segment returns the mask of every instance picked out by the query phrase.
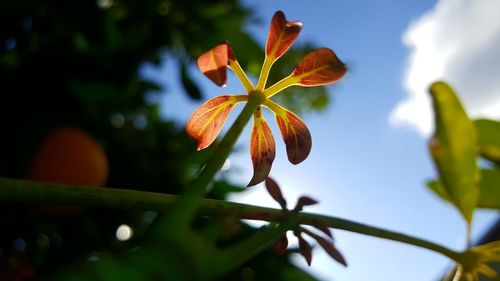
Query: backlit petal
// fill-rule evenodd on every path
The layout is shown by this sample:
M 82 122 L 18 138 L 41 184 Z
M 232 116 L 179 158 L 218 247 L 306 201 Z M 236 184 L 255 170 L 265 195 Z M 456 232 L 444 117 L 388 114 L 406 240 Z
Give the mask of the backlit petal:
M 194 139 L 198 141 L 198 150 L 208 147 L 215 139 L 220 132 L 230 112 L 236 103 L 244 100 L 246 96 L 239 96 L 225 95 L 216 97 L 204 103 L 193 112 L 186 126 L 186 133 Z
M 302 59 L 297 67 L 292 74 L 292 76 L 299 80 L 296 84 L 309 87 L 329 84 L 334 82 L 343 77 L 347 70 L 346 66 L 336 55 L 333 51 L 327 48 L 321 48 L 309 53 Z
M 226 41 L 216 46 L 212 49 L 206 52 L 199 56 L 197 60 L 198 66 L 202 73 L 206 76 L 216 84 L 220 86 L 225 86 L 227 79 L 227 67 L 231 60 L 235 60 L 232 50 L 230 46 Z
M 302 23 L 298 21 L 294 21 L 288 22 L 285 17 L 284 12 L 278 11 L 273 16 L 267 40 L 266 49 L 266 55 L 270 57 L 274 60 L 278 58 L 290 48 L 297 38 L 302 27 Z
M 254 114 L 254 120 L 250 142 L 250 149 L 254 172 L 253 176 L 248 186 L 253 186 L 267 179 L 270 172 L 275 156 L 275 142 L 271 131 L 261 112 L 259 107 Z
M 304 122 L 295 114 L 281 107 L 276 107 L 276 103 L 272 108 L 270 107 L 275 114 L 276 121 L 286 145 L 287 155 L 290 162 L 296 165 L 306 159 L 310 152 L 312 144 L 312 141 L 310 133 Z

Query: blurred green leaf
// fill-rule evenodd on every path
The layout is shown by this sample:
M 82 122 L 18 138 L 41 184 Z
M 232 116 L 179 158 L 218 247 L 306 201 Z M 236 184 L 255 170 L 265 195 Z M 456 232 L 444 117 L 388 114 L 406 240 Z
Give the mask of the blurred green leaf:
M 500 122 L 492 120 L 484 119 L 474 120 L 477 136 L 478 136 L 479 150 L 480 155 L 485 158 L 498 164 L 500 164 Z
M 478 208 L 483 208 L 496 209 L 500 210 L 500 169 L 481 169 L 481 175 L 480 194 L 478 204 Z
M 119 88 L 114 85 L 110 83 L 90 82 L 72 81 L 68 83 L 68 87 L 70 91 L 85 103 L 90 104 L 109 100 L 110 99 L 118 99 L 122 94 Z
M 283 281 L 314 281 L 318 280 L 311 275 L 300 269 L 296 267 L 290 267 L 292 266 L 285 268 L 282 270 Z
M 500 210 L 500 170 L 496 169 L 481 169 L 481 175 L 480 192 L 479 199 L 477 204 L 477 208 L 494 209 Z M 431 191 L 432 191 L 442 199 L 446 201 L 451 203 L 451 198 L 448 194 L 444 186 L 440 181 L 432 180 L 427 183 L 427 185 Z
M 178 64 L 180 67 L 181 81 L 184 88 L 189 97 L 195 100 L 199 100 L 202 99 L 202 95 L 200 90 L 198 86 L 196 84 L 191 78 L 189 74 L 187 69 L 187 65 L 183 63 Z
M 239 193 L 247 190 L 239 186 L 226 181 L 215 181 L 213 184 L 212 188 L 209 193 L 209 197 L 215 199 L 223 199 L 227 197 L 230 193 Z
M 427 187 L 439 197 L 443 200 L 449 203 L 452 203 L 452 201 L 445 188 L 443 184 L 439 181 L 435 180 L 432 180 L 427 182 Z
M 466 220 L 470 224 L 473 212 L 476 206 L 479 194 L 479 182 L 480 176 L 476 161 L 477 152 L 476 154 L 477 147 L 475 130 L 471 121 L 468 117 L 455 93 L 451 87 L 443 82 L 436 82 L 430 87 L 430 91 L 434 107 L 436 131 L 429 144 L 431 154 L 439 174 L 439 178 L 442 183 L 451 203 L 455 205 Z
M 218 17 L 226 15 L 230 13 L 233 8 L 232 4 L 225 2 L 221 2 L 223 3 L 204 3 L 200 5 L 196 11 L 199 15 L 205 18 L 210 19 L 215 19 Z

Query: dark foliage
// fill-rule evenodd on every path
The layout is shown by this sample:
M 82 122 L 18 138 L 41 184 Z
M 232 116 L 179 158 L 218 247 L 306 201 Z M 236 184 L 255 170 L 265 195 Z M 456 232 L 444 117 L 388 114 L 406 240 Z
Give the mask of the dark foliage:
M 206 153 L 195 153 L 195 145 L 185 134 L 182 126 L 160 118 L 159 104 L 147 102 L 146 95 L 159 94 L 160 86 L 144 79 L 136 71 L 143 62 L 157 64 L 166 52 L 181 63 L 181 82 L 190 98 L 201 99 L 203 94 L 185 69 L 199 53 L 224 40 L 229 40 L 237 52 L 241 64 L 245 67 L 259 63 L 262 57 L 262 50 L 241 27 L 251 12 L 240 7 L 236 0 L 208 1 L 201 0 L 183 1 L 166 0 L 140 1 L 73 1 L 29 0 L 25 1 L 3 1 L 0 5 L 0 122 L 1 126 L 0 155 L 0 176 L 25 178 L 38 148 L 46 134 L 56 127 L 73 127 L 82 129 L 97 139 L 107 154 L 109 165 L 108 187 L 139 189 L 168 193 L 178 193 L 189 181 L 204 159 Z M 91 260 L 100 255 L 118 255 L 147 241 L 147 231 L 156 214 L 152 212 L 90 209 L 79 209 L 75 212 L 65 213 L 68 209 L 21 205 L 4 205 L 0 205 L 0 280 L 25 280 L 42 278 L 79 261 Z M 292 272 L 300 272 L 283 258 L 277 260 L 266 252 L 244 268 L 232 274 L 228 279 L 264 280 L 260 276 L 272 276 L 276 281 L 280 272 L 289 272 L 279 280 L 292 280 Z M 135 233 L 132 241 L 120 242 L 115 239 L 116 226 L 124 223 L 133 227 Z M 227 192 L 235 188 L 223 182 L 211 194 L 223 199 Z M 211 224 L 203 221 L 199 226 Z

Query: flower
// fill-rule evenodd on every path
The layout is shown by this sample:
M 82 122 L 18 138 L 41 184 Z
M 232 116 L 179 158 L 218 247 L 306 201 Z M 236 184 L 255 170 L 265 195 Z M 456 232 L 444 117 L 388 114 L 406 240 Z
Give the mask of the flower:
M 273 16 L 266 44 L 265 57 L 256 87 L 252 84 L 239 64 L 229 43 L 225 42 L 202 54 L 197 61 L 200 70 L 217 85 L 222 86 L 226 85 L 227 70 L 228 66 L 235 73 L 246 90 L 247 95 L 224 95 L 216 97 L 204 103 L 193 112 L 186 126 L 187 133 L 198 142 L 198 150 L 208 147 L 217 137 L 230 112 L 238 102 L 248 101 L 250 95 L 259 95 L 263 96 L 263 101 L 253 114 L 254 119 L 250 142 L 250 149 L 254 172 L 253 176 L 248 186 L 257 184 L 265 180 L 269 174 L 275 157 L 275 144 L 271 129 L 261 113 L 261 107 L 266 107 L 274 113 L 276 121 L 285 143 L 289 161 L 294 164 L 298 164 L 307 158 L 310 152 L 312 143 L 310 133 L 306 125 L 298 116 L 271 100 L 272 96 L 285 89 L 292 86 L 314 87 L 332 83 L 343 77 L 347 70 L 345 64 L 339 59 L 333 51 L 327 48 L 320 48 L 307 54 L 299 63 L 295 70 L 288 76 L 266 88 L 267 79 L 272 66 L 291 46 L 297 38 L 302 27 L 301 21 L 287 21 L 283 12 L 278 11 Z
M 303 227 L 298 224 L 293 230 L 293 234 L 298 238 L 300 254 L 304 257 L 308 265 L 311 265 L 312 259 L 312 248 L 308 242 L 304 239 L 303 234 L 307 235 L 316 241 L 325 251 L 330 257 L 342 265 L 347 266 L 347 263 L 341 252 L 335 247 L 332 233 L 326 224 L 318 219 L 316 219 L 309 222 L 312 227 L 326 235 L 320 235 L 308 229 Z M 268 177 L 265 181 L 265 185 L 268 192 L 275 201 L 279 204 L 283 211 L 282 221 L 291 216 L 295 216 L 302 211 L 303 207 L 317 204 L 317 201 L 307 196 L 301 196 L 292 210 L 287 209 L 287 203 L 282 194 L 280 187 L 273 179 Z M 273 243 L 274 251 L 279 255 L 283 254 L 288 249 L 288 239 L 287 238 L 286 233 Z M 265 218 L 265 214 L 252 214 L 253 218 L 259 218 L 259 216 Z
M 489 243 L 470 248 L 466 251 L 462 253 L 462 258 L 457 268 L 457 274 L 461 275 L 466 281 L 475 281 L 479 280 L 479 273 L 489 278 L 493 278 L 497 277 L 497 273 L 487 264 L 492 263 L 496 263 L 500 262 L 500 241 L 495 241 Z

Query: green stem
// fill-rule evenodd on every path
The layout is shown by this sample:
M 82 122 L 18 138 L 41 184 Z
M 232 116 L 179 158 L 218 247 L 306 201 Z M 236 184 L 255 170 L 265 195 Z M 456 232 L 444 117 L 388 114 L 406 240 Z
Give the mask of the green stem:
M 201 200 L 204 196 L 207 188 L 228 157 L 237 140 L 243 129 L 250 119 L 257 108 L 261 105 L 264 100 L 264 96 L 259 92 L 253 92 L 249 94 L 248 101 L 242 111 L 221 141 L 219 143 L 204 167 L 198 176 L 188 187 L 176 203 L 172 207 L 170 212 L 168 212 L 163 220 L 165 223 L 173 226 L 177 229 L 187 229 L 192 219 L 196 213 Z M 164 228 L 168 232 L 168 228 Z
M 466 228 L 466 248 L 470 248 L 472 245 L 472 225 L 471 221 L 467 221 Z
M 35 203 L 63 204 L 124 209 L 137 209 L 163 211 L 176 202 L 179 197 L 174 195 L 132 190 L 105 188 L 94 188 L 68 185 L 34 182 L 4 178 L 0 178 L 0 202 Z M 306 213 L 300 213 L 298 219 L 301 224 L 309 225 L 314 220 L 321 220 L 329 227 L 400 242 L 427 249 L 441 254 L 458 262 L 462 261 L 459 253 L 438 244 L 418 238 L 392 231 L 335 217 Z M 241 218 L 251 218 L 253 213 L 266 213 L 266 221 L 278 221 L 281 217 L 282 211 L 278 209 L 268 208 L 210 199 L 199 199 L 197 209 L 200 215 L 233 214 Z
M 461 254 L 450 249 L 435 243 L 408 235 L 363 224 L 340 218 L 306 213 L 301 213 L 299 216 L 299 221 L 303 224 L 311 224 L 311 222 L 318 219 L 324 222 L 330 227 L 366 235 L 390 240 L 412 245 L 439 253 L 452 259 L 452 260 L 459 261 Z

